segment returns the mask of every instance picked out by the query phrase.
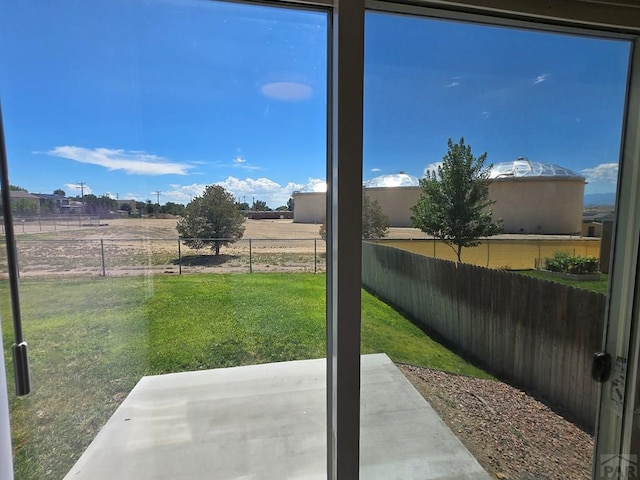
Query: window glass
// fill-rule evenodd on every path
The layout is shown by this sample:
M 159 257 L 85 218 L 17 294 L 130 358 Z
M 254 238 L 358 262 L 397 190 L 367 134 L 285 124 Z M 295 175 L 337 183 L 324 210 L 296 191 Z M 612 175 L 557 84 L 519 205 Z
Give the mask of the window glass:
M 363 287 L 395 307 L 377 317 L 367 313 L 365 294 L 362 313 L 362 354 L 385 354 L 362 358 L 361 478 L 382 471 L 409 478 L 422 478 L 426 470 L 455 468 L 473 475 L 482 469 L 499 478 L 591 478 L 593 432 L 597 410 L 597 385 L 590 377 L 592 353 L 601 349 L 630 44 L 624 41 L 547 33 L 373 12 L 366 15 L 363 219 Z M 388 382 L 371 380 L 370 369 L 386 369 Z M 401 327 L 393 320 L 398 311 L 413 321 Z M 405 409 L 398 409 L 399 398 L 406 398 Z
M 9 380 L 14 469 L 17 479 L 94 478 L 99 468 L 108 468 L 111 478 L 126 478 L 143 468 L 152 478 L 161 472 L 218 472 L 221 478 L 257 474 L 284 479 L 283 471 L 325 472 L 324 455 L 308 456 L 309 446 L 325 449 L 324 359 L 305 364 L 283 362 L 325 357 L 325 245 L 318 234 L 319 224 L 293 222 L 293 194 L 324 181 L 327 152 L 327 12 L 261 7 L 222 2 L 124 1 L 79 3 L 65 0 L 56 3 L 28 2 L 0 5 L 0 88 L 3 106 L 18 253 L 24 334 L 29 345 L 33 392 L 21 399 L 12 393 L 10 304 L 7 281 L 1 283 L 2 324 Z M 276 462 L 284 445 L 292 452 L 288 462 Z M 80 463 L 75 464 L 93 439 L 97 440 Z M 230 368 L 276 363 L 274 367 Z M 160 376 L 181 371 L 191 375 Z

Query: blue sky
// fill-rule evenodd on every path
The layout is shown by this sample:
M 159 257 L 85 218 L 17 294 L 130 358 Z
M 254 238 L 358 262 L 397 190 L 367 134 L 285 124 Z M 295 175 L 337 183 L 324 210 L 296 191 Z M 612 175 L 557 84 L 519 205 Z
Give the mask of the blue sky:
M 189 0 L 34 1 L 0 3 L 0 97 L 3 108 L 11 182 L 34 192 L 50 192 L 59 188 L 76 195 L 80 181 L 94 194 L 155 201 L 158 190 L 161 202 L 186 203 L 208 184 L 220 183 L 242 201 L 265 200 L 273 207 L 286 203 L 292 191 L 325 179 L 327 17 L 322 13 Z M 532 160 L 558 164 L 584 174 L 588 179 L 587 193 L 614 192 L 629 50 L 626 42 L 547 34 L 369 13 L 366 28 L 364 179 L 401 170 L 418 177 L 445 154 L 447 139 L 463 137 L 477 155 L 488 152 L 488 162 L 497 163 L 525 156 Z

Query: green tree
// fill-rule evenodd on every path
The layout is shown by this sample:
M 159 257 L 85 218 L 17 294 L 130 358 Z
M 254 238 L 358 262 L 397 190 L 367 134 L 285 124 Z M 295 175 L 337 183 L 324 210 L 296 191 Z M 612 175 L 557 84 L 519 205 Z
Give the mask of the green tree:
M 254 200 L 253 204 L 251 208 L 252 211 L 270 211 L 272 210 L 268 207 L 266 202 L 261 200 Z
M 107 195 L 102 195 L 99 197 L 94 194 L 85 194 L 82 199 L 83 203 L 83 213 L 93 215 L 109 216 L 118 210 L 118 202 Z
M 390 223 L 389 218 L 384 214 L 378 200 L 371 200 L 367 194 L 363 190 L 362 205 L 362 239 L 384 238 L 388 233 Z M 319 231 L 319 236 L 326 241 L 326 219 L 321 225 Z
M 166 204 L 160 207 L 160 213 L 173 215 L 178 216 L 182 215 L 186 207 L 182 204 L 178 204 L 173 202 L 166 202 Z
M 60 189 L 57 189 L 53 191 L 53 192 L 54 195 L 58 195 L 62 197 L 65 197 L 66 193 L 64 190 Z
M 362 205 L 362 238 L 365 239 L 384 238 L 388 233 L 390 223 L 389 218 L 384 214 L 378 200 L 370 200 L 369 196 L 363 192 Z
M 457 260 L 461 263 L 461 252 L 464 247 L 473 247 L 480 244 L 479 238 L 495 235 L 502 231 L 502 221 L 493 222 L 490 206 L 495 202 L 488 198 L 490 164 L 485 169 L 486 152 L 476 158 L 472 155 L 471 146 L 465 145 L 463 137 L 458 144 L 448 139 L 448 151 L 437 171 L 428 170 L 424 179 L 419 180 L 422 191 L 417 204 L 412 207 L 412 221 L 414 226 L 435 237 L 442 240 L 453 249 L 457 256 Z
M 9 185 L 9 190 L 12 191 L 22 191 L 27 192 L 27 189 L 23 187 L 14 185 Z
M 154 215 L 159 212 L 160 208 L 157 204 L 152 203 L 151 199 L 147 199 L 145 207 L 145 213 L 148 215 Z
M 283 205 L 278 207 L 274 210 L 279 211 L 289 211 L 288 207 L 285 205 Z
M 243 236 L 245 227 L 243 225 L 245 219 L 235 204 L 233 196 L 220 185 L 211 185 L 206 187 L 202 196 L 194 198 L 192 202 L 187 205 L 183 217 L 177 222 L 177 229 L 185 244 L 192 248 L 198 249 L 208 246 L 219 256 L 220 247 L 234 242 Z
M 287 208 L 289 211 L 293 211 L 294 209 L 294 200 L 291 196 L 287 202 Z
M 37 201 L 30 200 L 24 199 L 19 199 L 11 202 L 12 211 L 17 215 L 21 215 L 25 216 L 32 215 L 36 215 L 39 210 L 39 205 Z

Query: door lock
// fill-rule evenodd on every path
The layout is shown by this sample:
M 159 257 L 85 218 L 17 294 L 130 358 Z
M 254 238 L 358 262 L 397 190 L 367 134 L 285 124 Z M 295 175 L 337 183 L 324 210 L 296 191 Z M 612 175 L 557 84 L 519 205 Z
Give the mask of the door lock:
M 608 381 L 611 375 L 612 365 L 612 359 L 611 355 L 605 352 L 600 351 L 595 353 L 592 364 L 591 375 L 592 379 L 597 382 L 602 383 Z

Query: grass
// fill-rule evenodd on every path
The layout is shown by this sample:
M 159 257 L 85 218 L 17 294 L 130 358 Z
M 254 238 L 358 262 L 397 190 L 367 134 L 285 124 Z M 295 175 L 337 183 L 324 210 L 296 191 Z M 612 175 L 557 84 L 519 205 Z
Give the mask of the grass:
M 322 357 L 325 355 L 325 276 L 309 274 L 271 274 L 237 275 L 227 274 L 154 277 L 132 277 L 71 280 L 22 280 L 21 291 L 25 335 L 30 345 L 33 391 L 25 398 L 10 397 L 16 479 L 61 478 L 71 467 L 104 423 L 143 375 Z M 470 365 L 431 339 L 392 308 L 363 291 L 362 306 L 362 353 L 386 352 L 393 360 L 468 375 L 487 377 L 486 373 Z M 12 383 L 10 351 L 11 337 L 6 287 L 0 292 L 8 379 Z
M 600 280 L 588 281 L 565 279 L 540 270 L 525 270 L 514 272 L 521 274 L 544 280 L 552 281 L 558 283 L 592 291 L 606 295 L 608 292 L 608 275 L 600 273 Z

